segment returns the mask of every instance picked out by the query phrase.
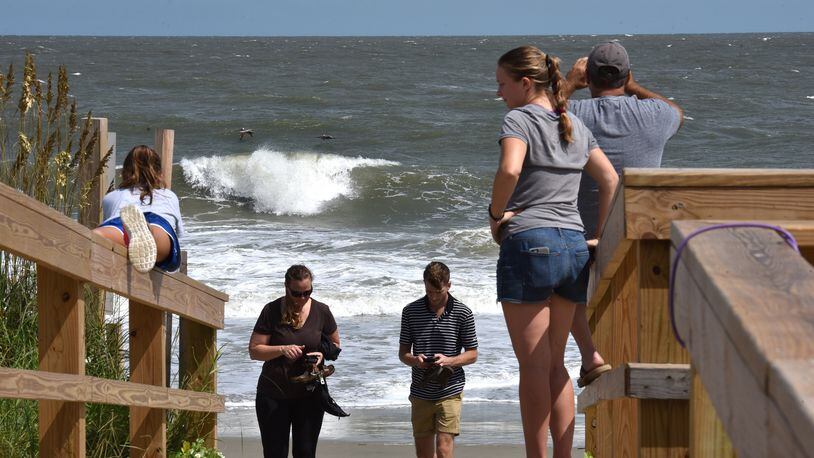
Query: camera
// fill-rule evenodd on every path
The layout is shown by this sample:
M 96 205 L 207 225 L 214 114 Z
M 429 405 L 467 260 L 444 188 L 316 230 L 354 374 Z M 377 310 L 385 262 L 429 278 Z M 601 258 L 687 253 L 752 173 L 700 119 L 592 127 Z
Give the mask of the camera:
M 305 355 L 304 358 L 304 362 L 307 364 L 315 364 L 319 361 L 319 357 L 316 355 Z
M 428 356 L 424 358 L 424 362 L 427 363 L 434 363 L 439 359 L 435 356 Z

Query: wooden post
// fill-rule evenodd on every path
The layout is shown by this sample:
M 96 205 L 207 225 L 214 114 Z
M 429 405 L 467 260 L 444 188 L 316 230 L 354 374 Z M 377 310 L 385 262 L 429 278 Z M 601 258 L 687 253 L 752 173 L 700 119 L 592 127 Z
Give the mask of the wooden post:
M 612 313 L 614 322 L 613 337 L 613 349 L 609 356 L 610 362 L 614 367 L 626 362 L 635 362 L 638 354 L 638 328 L 637 317 L 639 280 L 638 282 L 636 248 L 629 251 L 619 267 L 610 287 Z M 621 399 L 609 402 L 612 406 L 614 456 L 625 457 L 633 457 L 638 456 L 638 440 L 639 436 L 638 423 L 638 401 L 634 399 Z
M 39 308 L 39 369 L 43 371 L 83 375 L 85 371 L 84 301 L 81 295 L 81 283 L 75 280 L 38 265 L 37 270 L 37 285 Z M 40 456 L 84 457 L 86 449 L 85 407 L 83 402 L 39 401 L 39 426 Z
M 639 282 L 638 317 L 632 321 L 638 322 L 638 361 L 646 363 L 689 363 L 689 355 L 675 340 L 669 318 L 668 305 L 669 272 L 670 266 L 670 240 L 641 240 L 636 242 L 638 278 Z M 684 400 L 639 400 L 640 450 L 640 457 L 685 457 L 689 444 L 689 403 Z
M 81 185 L 91 180 L 102 159 L 109 149 L 108 144 L 108 122 L 107 118 L 92 118 L 92 129 L 98 133 L 98 140 L 92 153 L 85 164 L 85 169 L 81 171 Z M 89 193 L 89 197 L 88 205 L 81 210 L 79 218 L 79 222 L 85 226 L 90 228 L 94 228 L 100 224 L 102 219 L 101 202 L 107 190 L 107 185 L 103 183 L 105 175 L 103 174 Z M 105 167 L 111 168 L 109 164 Z
M 129 313 L 130 339 L 130 358 L 131 382 L 162 386 L 165 382 L 165 361 L 164 312 L 130 299 Z M 130 407 L 130 415 L 131 457 L 166 457 L 166 415 L 164 410 L 145 407 Z
M 215 363 L 217 349 L 216 340 L 216 330 L 179 316 L 179 388 L 185 389 L 201 390 L 216 393 L 217 375 Z M 217 427 L 217 415 L 213 413 L 200 413 L 188 412 L 189 415 L 198 416 L 203 419 L 203 426 L 199 435 L 204 438 L 208 447 L 216 447 Z M 187 252 L 182 250 L 182 272 L 186 274 L 187 270 Z
M 689 455 L 694 458 L 734 458 L 736 454 L 710 399 L 696 370 L 692 366 L 692 384 L 690 394 L 690 442 Z
M 167 189 L 171 189 L 172 185 L 172 168 L 174 145 L 174 130 L 160 128 L 155 130 L 155 150 L 161 156 L 162 172 L 162 178 Z M 166 361 L 166 377 L 165 386 L 169 387 L 171 375 L 171 355 L 173 334 L 172 327 L 172 314 L 165 312 L 165 317 Z M 186 273 L 186 268 L 183 264 L 184 273 Z
M 171 188 L 172 178 L 172 166 L 174 146 L 174 130 L 170 129 L 155 129 L 155 150 L 161 157 L 163 178 L 167 189 Z
M 602 452 L 613 451 L 613 406 L 610 401 L 598 404 L 593 415 L 586 414 L 586 432 L 590 424 L 593 435 L 593 442 L 589 443 L 586 437 L 586 451 L 591 452 L 594 457 L 606 456 Z M 599 303 L 588 323 L 593 330 L 593 339 L 598 351 L 607 358 L 613 354 L 613 347 L 614 319 L 611 304 L 611 294 L 606 294 Z M 613 362 L 607 359 L 606 362 L 613 364 Z

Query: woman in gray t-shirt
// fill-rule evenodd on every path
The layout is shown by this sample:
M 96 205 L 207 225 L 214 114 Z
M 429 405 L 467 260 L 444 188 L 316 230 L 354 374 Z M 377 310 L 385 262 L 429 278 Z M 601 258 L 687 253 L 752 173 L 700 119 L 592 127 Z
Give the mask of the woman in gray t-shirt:
M 576 203 L 582 169 L 598 182 L 600 194 L 599 221 L 604 223 L 618 179 L 612 166 L 589 131 L 578 118 L 566 112 L 567 101 L 562 92 L 565 82 L 559 71 L 559 60 L 530 45 L 508 51 L 499 59 L 496 74 L 499 95 L 511 110 L 505 117 L 500 137 L 501 153 L 499 167 L 495 177 L 489 213 L 492 235 L 501 248 L 497 268 L 497 290 L 520 369 L 520 401 L 527 456 L 545 456 L 547 431 L 550 426 L 555 456 L 570 456 L 573 441 L 574 395 L 568 372 L 564 365 L 564 350 L 576 304 L 586 301 L 589 253 Z

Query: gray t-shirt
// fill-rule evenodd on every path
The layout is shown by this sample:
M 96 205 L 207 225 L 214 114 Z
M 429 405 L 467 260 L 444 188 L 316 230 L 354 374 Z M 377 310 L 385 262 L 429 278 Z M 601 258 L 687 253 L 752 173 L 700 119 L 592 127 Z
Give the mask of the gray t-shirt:
M 681 119 L 678 111 L 661 99 L 639 99 L 634 96 L 604 96 L 585 100 L 570 100 L 568 109 L 577 116 L 593 134 L 600 147 L 607 156 L 619 174 L 626 167 L 660 167 L 665 144 L 679 129 Z M 588 174 L 583 175 L 579 195 L 579 208 L 588 238 L 593 238 L 595 234 L 598 214 L 598 188 L 596 183 Z
M 588 159 L 590 151 L 598 146 L 591 133 L 577 117 L 571 115 L 573 140 L 570 144 L 562 142 L 559 137 L 559 115 L 533 103 L 510 111 L 505 117 L 499 140 L 509 137 L 517 138 L 527 143 L 527 151 L 518 183 L 507 205 L 507 210 L 524 210 L 506 222 L 501 229 L 500 239 L 526 230 L 544 227 L 558 227 L 582 231 L 583 227 L 577 208 L 577 197 L 581 173 Z

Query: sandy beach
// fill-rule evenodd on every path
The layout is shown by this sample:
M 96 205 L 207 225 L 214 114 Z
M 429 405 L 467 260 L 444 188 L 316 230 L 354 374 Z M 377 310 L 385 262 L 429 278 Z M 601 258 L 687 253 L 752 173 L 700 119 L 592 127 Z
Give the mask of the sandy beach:
M 317 455 L 322 458 L 357 457 L 415 457 L 414 446 L 407 444 L 369 443 L 328 440 L 320 440 Z M 455 456 L 466 458 L 493 458 L 524 457 L 524 447 L 520 445 L 458 445 L 455 449 Z M 254 457 L 262 457 L 262 446 L 259 437 L 226 437 L 218 437 L 218 448 L 227 458 Z M 585 451 L 581 449 L 574 449 L 571 457 L 583 457 Z

